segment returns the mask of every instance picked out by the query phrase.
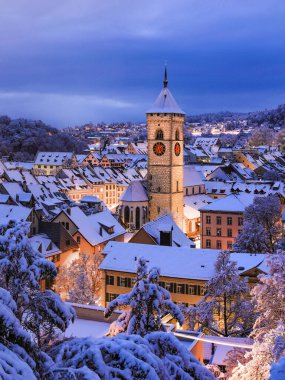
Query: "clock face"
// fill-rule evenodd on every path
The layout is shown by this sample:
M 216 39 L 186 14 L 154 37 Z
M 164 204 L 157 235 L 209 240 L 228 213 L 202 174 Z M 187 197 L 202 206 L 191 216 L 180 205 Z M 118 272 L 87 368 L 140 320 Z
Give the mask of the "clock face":
M 176 143 L 174 147 L 174 151 L 176 156 L 179 156 L 181 151 L 181 148 L 179 143 Z
M 164 144 L 160 142 L 158 142 L 154 144 L 153 149 L 154 153 L 159 156 L 162 156 L 165 152 L 166 149 Z

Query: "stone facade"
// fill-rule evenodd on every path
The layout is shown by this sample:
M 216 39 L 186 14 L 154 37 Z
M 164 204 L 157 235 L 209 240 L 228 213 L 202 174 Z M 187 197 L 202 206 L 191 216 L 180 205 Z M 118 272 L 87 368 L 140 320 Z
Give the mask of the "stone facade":
M 170 213 L 180 228 L 183 228 L 183 160 L 183 137 L 184 115 L 172 113 L 147 113 L 148 135 L 148 180 L 150 201 L 149 208 L 149 220 L 155 219 L 160 215 L 166 212 Z M 158 141 L 165 145 L 165 152 L 161 155 L 156 155 L 154 151 L 154 146 Z M 175 154 L 175 145 L 179 143 L 180 151 L 179 155 Z

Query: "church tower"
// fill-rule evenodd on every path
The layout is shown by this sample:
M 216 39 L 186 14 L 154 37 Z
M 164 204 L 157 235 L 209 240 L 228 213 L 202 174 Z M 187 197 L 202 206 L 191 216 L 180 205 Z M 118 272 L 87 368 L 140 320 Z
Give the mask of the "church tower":
M 147 111 L 148 139 L 148 167 L 149 205 L 149 219 L 152 220 L 167 212 L 171 214 L 174 220 L 182 230 L 183 228 L 183 206 L 184 202 L 183 191 L 184 180 L 183 161 L 183 132 L 185 113 L 180 109 L 168 88 L 167 70 L 165 66 L 164 81 L 164 86 L 158 97 L 152 107 Z

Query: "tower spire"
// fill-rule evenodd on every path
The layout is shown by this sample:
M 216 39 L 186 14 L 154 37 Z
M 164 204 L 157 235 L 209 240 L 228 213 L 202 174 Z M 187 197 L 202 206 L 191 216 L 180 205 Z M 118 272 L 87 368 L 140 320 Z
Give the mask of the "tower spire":
M 168 84 L 167 70 L 167 66 L 165 62 L 164 80 L 163 82 L 164 84 L 164 88 L 167 88 Z

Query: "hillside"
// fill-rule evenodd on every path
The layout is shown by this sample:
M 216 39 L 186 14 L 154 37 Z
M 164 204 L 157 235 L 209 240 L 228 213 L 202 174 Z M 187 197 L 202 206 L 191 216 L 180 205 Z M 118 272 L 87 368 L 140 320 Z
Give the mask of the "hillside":
M 0 116 L 0 157 L 7 156 L 11 159 L 16 160 L 28 160 L 33 159 L 38 150 L 55 151 L 69 151 L 82 152 L 85 147 L 84 141 L 77 139 L 75 139 L 70 135 L 55 128 L 53 128 L 45 124 L 41 121 L 34 121 L 23 119 L 18 119 L 12 120 L 6 116 Z

